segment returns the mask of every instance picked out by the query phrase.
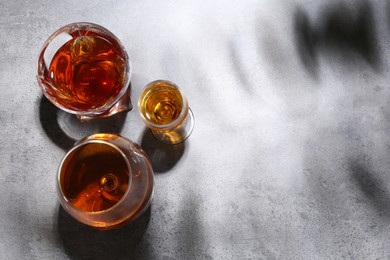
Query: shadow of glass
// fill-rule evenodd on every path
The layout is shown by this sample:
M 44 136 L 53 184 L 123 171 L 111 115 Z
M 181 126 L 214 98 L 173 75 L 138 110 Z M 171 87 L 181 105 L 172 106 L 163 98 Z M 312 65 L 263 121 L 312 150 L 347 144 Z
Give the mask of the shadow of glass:
M 83 122 L 79 121 L 75 115 L 65 112 L 54 106 L 43 94 L 40 101 L 39 114 L 40 122 L 46 134 L 56 145 L 65 150 L 69 150 L 74 144 L 78 140 L 86 136 L 96 133 L 107 132 L 120 134 L 127 116 L 127 112 L 122 112 L 106 118 L 98 118 Z
M 154 173 L 163 173 L 168 171 L 173 168 L 182 156 L 185 150 L 185 142 L 173 145 L 169 144 L 166 144 L 162 142 L 157 140 L 149 129 L 145 128 L 142 139 L 141 146 L 151 160 L 153 167 Z
M 65 150 L 69 150 L 72 147 L 76 140 L 65 134 L 61 128 L 57 120 L 57 112 L 60 110 L 52 104 L 43 94 L 41 97 L 39 111 L 39 119 L 45 133 L 56 145 Z
M 58 230 L 60 239 L 66 252 L 70 258 L 83 259 L 121 259 L 125 258 L 132 259 L 135 254 L 135 249 L 140 242 L 147 229 L 151 215 L 151 205 L 148 209 L 142 216 L 133 222 L 121 228 L 112 230 L 95 230 L 76 221 L 60 206 L 58 214 Z

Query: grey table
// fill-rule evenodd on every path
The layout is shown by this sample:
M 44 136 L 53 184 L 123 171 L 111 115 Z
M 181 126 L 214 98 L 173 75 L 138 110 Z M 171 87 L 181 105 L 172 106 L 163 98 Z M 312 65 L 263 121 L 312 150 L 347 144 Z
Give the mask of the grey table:
M 300 259 L 390 259 L 390 5 L 385 1 L 273 1 L 269 0 L 237 1 L 96 1 L 0 1 L 0 118 L 1 128 L 0 179 L 0 259 Z M 81 124 L 75 117 L 58 110 L 43 97 L 36 81 L 37 57 L 43 42 L 59 27 L 76 21 L 88 21 L 102 25 L 116 34 L 128 51 L 133 66 L 132 85 L 132 102 L 136 103 L 142 89 L 148 82 L 158 79 L 167 79 L 177 83 L 187 95 L 196 120 L 194 132 L 185 144 L 168 147 L 155 141 L 140 119 L 137 109 L 108 119 Z M 55 187 L 55 174 L 60 161 L 75 140 L 95 132 L 116 132 L 140 144 L 150 156 L 155 170 L 155 191 L 152 206 L 140 219 L 124 228 L 105 232 L 92 230 L 77 223 L 64 212 L 57 201 Z

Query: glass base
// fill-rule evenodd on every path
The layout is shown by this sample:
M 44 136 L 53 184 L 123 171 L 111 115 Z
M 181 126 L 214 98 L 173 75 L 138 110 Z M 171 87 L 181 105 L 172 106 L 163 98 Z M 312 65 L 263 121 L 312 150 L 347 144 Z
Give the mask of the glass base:
M 194 116 L 192 110 L 189 108 L 187 117 L 183 124 L 171 131 L 160 131 L 152 130 L 153 135 L 158 139 L 158 140 L 168 144 L 176 144 L 184 142 L 191 134 L 193 130 L 195 122 Z
M 77 117 L 81 122 L 90 120 L 96 118 L 102 118 L 111 116 L 118 113 L 126 111 L 130 111 L 133 107 L 130 97 L 130 87 L 129 85 L 128 89 L 123 96 L 119 99 L 117 103 L 112 106 L 111 109 L 101 114 L 90 116 L 77 115 Z

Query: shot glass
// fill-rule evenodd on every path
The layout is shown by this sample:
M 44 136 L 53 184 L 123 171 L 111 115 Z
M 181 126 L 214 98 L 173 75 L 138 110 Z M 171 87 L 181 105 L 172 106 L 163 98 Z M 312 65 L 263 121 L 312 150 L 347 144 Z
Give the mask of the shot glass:
M 80 222 L 96 229 L 112 229 L 120 227 L 138 218 L 150 205 L 153 193 L 153 172 L 150 160 L 138 145 L 123 137 L 113 134 L 95 134 L 79 140 L 72 149 L 67 152 L 60 165 L 58 170 L 56 183 L 58 198 L 63 208 L 74 218 Z
M 76 114 L 79 119 L 86 120 L 96 117 L 106 117 L 124 111 L 132 109 L 129 86 L 131 71 L 131 67 L 127 53 L 117 37 L 107 29 L 97 24 L 81 22 L 67 25 L 54 32 L 45 42 L 39 55 L 37 81 L 44 95 L 57 107 L 69 113 Z
M 172 144 L 180 143 L 187 139 L 192 133 L 194 126 L 194 117 L 187 100 L 183 93 L 177 85 L 169 81 L 159 80 L 150 83 L 145 87 L 139 99 L 138 104 L 140 114 L 146 126 L 150 128 L 154 136 L 159 140 L 165 143 Z

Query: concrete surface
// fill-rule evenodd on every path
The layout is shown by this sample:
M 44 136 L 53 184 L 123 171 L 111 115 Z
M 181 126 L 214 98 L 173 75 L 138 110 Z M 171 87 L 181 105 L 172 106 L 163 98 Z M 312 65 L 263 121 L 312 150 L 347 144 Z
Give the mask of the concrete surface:
M 386 0 L 368 1 L 282 1 L 259 0 L 235 1 L 152 1 L 26 1 L 0 1 L 0 104 L 1 142 L 0 165 L 0 259 L 340 259 L 390 259 L 390 65 L 390 5 Z M 35 79 L 38 53 L 45 39 L 59 27 L 76 21 L 87 21 L 97 23 L 109 29 L 121 39 L 131 58 L 133 66 L 132 99 L 135 104 L 143 86 L 156 79 L 168 79 L 181 86 L 188 98 L 196 119 L 194 132 L 185 144 L 173 147 L 158 144 L 144 127 L 136 109 L 112 118 L 81 124 L 72 116 L 57 110 L 42 95 Z M 55 191 L 55 173 L 61 159 L 74 141 L 85 135 L 101 131 L 116 132 L 141 144 L 152 158 L 155 170 L 155 196 L 150 209 L 141 219 L 123 229 L 107 232 L 91 230 L 73 221 L 58 204 Z

